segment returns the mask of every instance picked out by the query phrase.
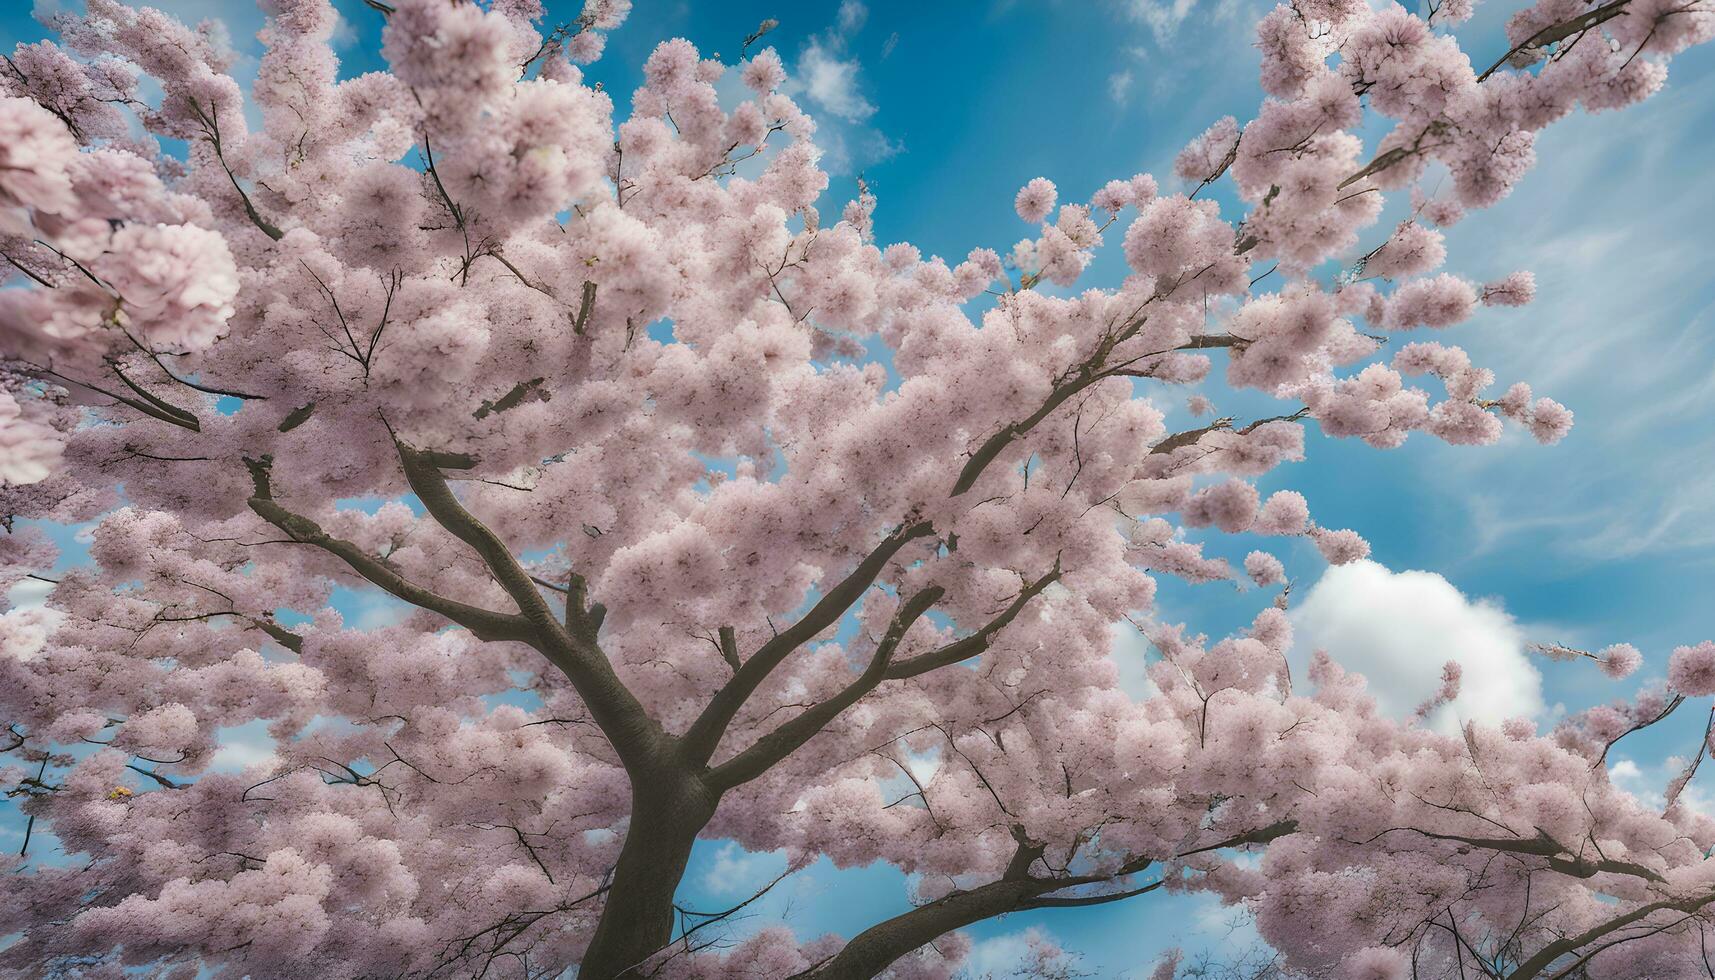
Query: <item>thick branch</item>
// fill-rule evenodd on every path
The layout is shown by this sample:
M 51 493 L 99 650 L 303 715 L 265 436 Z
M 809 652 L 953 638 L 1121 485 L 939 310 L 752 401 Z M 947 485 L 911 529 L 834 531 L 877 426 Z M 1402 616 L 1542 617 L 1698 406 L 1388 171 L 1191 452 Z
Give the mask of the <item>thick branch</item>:
M 285 234 L 276 226 L 262 217 L 254 205 L 249 195 L 240 184 L 234 172 L 225 157 L 220 135 L 217 114 L 205 113 L 197 100 L 191 99 L 190 106 L 204 126 L 205 135 L 214 151 L 218 161 L 241 200 L 244 211 L 252 224 L 272 240 L 279 241 Z
M 1510 49 L 1477 77 L 1478 82 L 1484 81 L 1515 56 L 1523 52 L 1547 46 L 1594 27 L 1622 13 L 1630 0 L 1614 0 L 1568 20 L 1542 29 Z
M 900 606 L 865 670 L 834 696 L 807 709 L 761 738 L 750 747 L 712 771 L 706 779 L 714 787 L 725 790 L 760 776 L 805 743 L 842 712 L 878 686 L 886 677 L 893 653 L 909 628 L 940 599 L 945 591 L 936 585 L 917 593 Z
M 312 401 L 292 411 L 280 422 L 276 430 L 282 433 L 288 432 L 302 424 L 312 416 L 315 408 L 315 402 Z
M 1120 366 L 1110 368 L 1106 364 L 1107 357 L 1118 344 L 1134 335 L 1144 322 L 1140 315 L 1132 320 L 1101 344 L 1070 379 L 1056 387 L 1040 407 L 1029 416 L 994 433 L 975 451 L 962 469 L 949 495 L 959 497 L 971 488 L 990 464 L 1012 443 L 1032 430 L 1065 401 L 1095 382 L 1132 373 L 1126 369 L 1129 365 L 1145 358 L 1185 350 L 1241 346 L 1247 341 L 1228 335 L 1199 335 L 1176 347 L 1130 359 Z
M 1183 858 L 1206 852 L 1236 847 L 1270 842 L 1280 837 L 1296 832 L 1298 823 L 1294 820 L 1283 820 L 1256 830 L 1241 833 L 1218 842 L 1182 852 L 1177 857 Z
M 480 420 L 490 415 L 506 411 L 530 400 L 548 401 L 550 396 L 541 387 L 546 378 L 539 377 L 520 382 L 498 399 L 491 401 L 485 400 L 479 408 L 473 413 L 473 417 Z
M 909 542 L 932 533 L 932 527 L 926 521 L 900 525 L 881 542 L 840 582 L 831 588 L 802 618 L 761 646 L 711 700 L 683 737 L 683 749 L 692 765 L 703 765 L 712 757 L 727 728 L 740 709 L 763 682 L 791 653 L 842 617 L 875 581 L 895 554 Z
M 1060 405 L 1083 389 L 1108 376 L 1101 371 L 1088 368 L 1072 380 L 1057 387 L 1037 410 L 1023 420 L 1004 427 L 992 435 L 975 451 L 962 469 L 949 495 L 956 498 L 971 489 L 989 465 L 1012 443 L 1032 430 Z
M 152 402 L 160 401 L 150 394 L 148 401 L 139 401 L 89 383 L 72 378 L 50 369 L 44 373 L 55 378 L 110 398 L 145 415 L 191 431 L 200 432 L 200 424 L 195 417 L 181 409 L 168 405 L 167 409 L 158 408 Z M 131 388 L 138 389 L 114 366 L 115 373 Z
M 430 514 L 441 526 L 467 544 L 480 555 L 496 580 L 518 605 L 520 612 L 538 631 L 559 632 L 559 627 L 550 609 L 528 574 L 497 535 L 466 510 L 454 496 L 431 456 L 396 442 L 398 452 L 408 483 Z
M 1413 832 L 1432 839 L 1456 842 L 1485 850 L 1543 857 L 1551 870 L 1577 878 L 1589 878 L 1598 873 L 1620 874 L 1659 883 L 1666 881 L 1660 874 L 1640 864 L 1604 858 L 1594 861 L 1580 857 L 1544 832 L 1538 830 L 1538 836 L 1530 839 L 1508 838 L 1477 838 L 1438 833 L 1412 828 Z
M 302 652 L 302 637 L 288 630 L 271 620 L 253 617 L 245 616 L 244 619 L 256 628 L 266 633 L 279 644 L 295 653 Z
M 1116 892 L 1081 896 L 1061 897 L 1046 896 L 1029 900 L 1021 907 L 1030 909 L 1045 908 L 1063 908 L 1084 907 L 1112 903 L 1145 894 L 1160 888 L 1165 884 L 1165 879 L 1137 888 Z
M 1203 436 L 1216 431 L 1232 430 L 1235 419 L 1231 417 L 1223 417 L 1206 426 L 1169 435 L 1149 449 L 1149 455 L 1169 454 L 1179 449 L 1197 444 Z M 1274 422 L 1294 422 L 1306 417 L 1311 413 L 1307 407 L 1290 414 L 1258 419 L 1234 431 L 1241 435 L 1247 435 L 1264 425 Z
M 903 956 L 948 932 L 1012 911 L 1040 908 L 1067 908 L 1106 904 L 1145 894 L 1162 887 L 1165 880 L 1109 893 L 1062 896 L 1054 894 L 1076 886 L 1115 882 L 1150 865 L 1146 858 L 1133 859 L 1114 873 L 1038 878 L 1027 875 L 1028 864 L 1043 851 L 1018 828 L 1013 829 L 1018 845 L 1006 876 L 992 883 L 957 892 L 884 921 L 854 937 L 839 953 L 792 979 L 803 980 L 870 980 Z M 1268 842 L 1297 830 L 1295 821 L 1283 821 L 1178 855 L 1182 858 L 1206 851 Z
M 1027 585 L 1007 608 L 994 619 L 973 633 L 939 648 L 901 661 L 886 670 L 886 679 L 902 679 L 912 677 L 969 659 L 986 651 L 996 634 L 1012 622 L 1033 599 L 1059 578 L 1061 571 L 1057 560 L 1055 567 L 1049 572 Z
M 1545 946 L 1508 975 L 1507 980 L 1530 980 L 1549 968 L 1559 957 L 1569 954 L 1586 945 L 1659 911 L 1669 910 L 1692 913 L 1715 901 L 1715 893 L 1677 900 L 1664 900 L 1644 905 L 1618 916 L 1577 935 L 1566 937 Z
M 583 285 L 579 309 L 574 322 L 574 334 L 583 335 L 586 330 L 596 297 L 597 285 L 594 281 L 586 281 Z
M 256 492 L 248 501 L 250 509 L 263 519 L 278 528 L 294 541 L 313 545 L 341 559 L 359 575 L 398 598 L 443 616 L 485 640 L 528 642 L 531 637 L 528 623 L 523 617 L 474 606 L 445 597 L 410 582 L 383 561 L 373 557 L 353 543 L 328 535 L 316 522 L 286 509 L 272 498 L 268 456 L 259 460 L 247 459 Z
M 1150 455 L 1168 454 L 1182 448 L 1196 444 L 1205 435 L 1215 431 L 1231 429 L 1234 419 L 1230 417 L 1225 417 L 1216 420 L 1209 425 L 1172 434 L 1164 438 L 1148 450 Z
M 878 975 L 899 958 L 949 932 L 1006 913 L 1027 907 L 1026 903 L 1062 886 L 1050 881 L 1026 878 L 1021 880 L 1000 880 L 965 891 L 959 891 L 881 922 L 852 938 L 836 955 L 797 975 L 791 980 L 868 980 Z
M 631 771 L 650 768 L 659 762 L 661 730 L 630 690 L 621 681 L 599 649 L 586 636 L 574 636 L 560 624 L 531 577 L 503 541 L 455 498 L 433 455 L 396 443 L 407 481 L 431 516 L 444 528 L 472 548 L 483 559 L 491 574 L 518 606 L 522 618 L 528 625 L 526 640 L 563 671 L 588 706 L 592 716 Z

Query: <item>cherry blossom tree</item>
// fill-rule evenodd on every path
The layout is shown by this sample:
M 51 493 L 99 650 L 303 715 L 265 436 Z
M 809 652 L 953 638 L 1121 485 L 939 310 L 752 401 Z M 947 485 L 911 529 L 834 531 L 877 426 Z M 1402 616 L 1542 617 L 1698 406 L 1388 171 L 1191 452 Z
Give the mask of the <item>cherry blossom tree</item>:
M 17 46 L 0 72 L 0 515 L 0 583 L 52 579 L 47 603 L 0 614 L 0 720 L 9 726 L 0 781 L 66 860 L 19 854 L 0 902 L 1 963 L 16 976 L 444 977 L 949 977 L 970 947 L 958 929 L 1001 914 L 1200 890 L 1248 908 L 1285 969 L 1344 978 L 1701 975 L 1715 892 L 1715 823 L 1679 802 L 1695 761 L 1657 812 L 1608 782 L 1608 747 L 1715 688 L 1715 644 L 1673 651 L 1667 688 L 1578 715 L 1544 736 L 1523 720 L 1438 732 L 1421 720 L 1458 693 L 1456 666 L 1413 718 L 1391 719 L 1328 657 L 1292 677 L 1285 562 L 1258 549 L 1242 565 L 1264 597 L 1248 630 L 1212 643 L 1153 607 L 1156 579 L 1232 580 L 1238 573 L 1184 530 L 1308 539 L 1333 564 L 1368 554 L 1357 531 L 1321 526 L 1300 493 L 1258 494 L 1256 479 L 1304 456 L 1305 424 L 1387 450 L 1411 436 L 1489 444 L 1509 421 L 1552 444 L 1572 425 L 1563 404 L 1496 379 L 1455 346 L 1398 337 L 1532 298 L 1528 272 L 1482 284 L 1445 271 L 1442 228 L 1503 198 L 1532 166 L 1534 134 L 1570 112 L 1619 109 L 1660 89 L 1672 55 L 1715 34 L 1711 0 L 1539 0 L 1510 19 L 1506 57 L 1474 65 L 1452 33 L 1472 4 L 1445 0 L 1423 14 L 1348 0 L 1298 0 L 1261 20 L 1264 101 L 1249 122 L 1220 119 L 1180 154 L 1170 186 L 1138 174 L 1072 199 L 1047 179 L 1030 180 L 1012 203 L 1028 236 L 951 262 L 876 239 L 867 189 L 828 221 L 813 122 L 786 93 L 783 59 L 754 36 L 731 67 L 676 39 L 655 48 L 625 120 L 583 72 L 629 12 L 627 0 L 591 0 L 573 22 L 545 23 L 538 0 L 372 0 L 391 71 L 340 79 L 328 0 L 268 0 L 259 78 L 243 92 L 217 32 L 108 0 L 55 19 L 61 42 Z M 681 910 L 674 895 L 699 837 L 849 866 L 884 860 L 913 877 L 915 906 L 846 940 L 767 929 L 728 945 L 721 914 Z M 1279 399 L 1280 412 L 1169 431 L 1157 403 L 1221 363 L 1228 383 Z M 1111 625 L 1130 616 L 1153 642 L 1153 697 L 1134 701 L 1117 684 Z M 227 728 L 266 725 L 275 753 L 240 773 L 209 769 Z M 387 626 L 345 622 L 334 589 L 379 589 L 407 611 Z M 42 522 L 90 523 L 90 560 L 58 575 Z M 1643 656 L 1623 647 L 1543 651 L 1625 676 Z M 1110 233 L 1127 266 L 1120 282 L 1082 281 Z M 1409 217 L 1382 228 L 1384 195 L 1409 194 Z M 1218 182 L 1243 204 L 1227 218 L 1206 191 Z M 1044 940 L 1040 973 L 1073 968 Z

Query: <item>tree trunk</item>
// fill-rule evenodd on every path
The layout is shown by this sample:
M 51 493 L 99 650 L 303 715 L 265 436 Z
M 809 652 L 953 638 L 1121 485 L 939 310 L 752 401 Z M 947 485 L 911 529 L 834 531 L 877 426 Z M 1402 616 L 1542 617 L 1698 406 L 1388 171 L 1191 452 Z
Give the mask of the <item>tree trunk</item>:
M 712 817 L 718 798 L 692 777 L 633 777 L 632 816 L 595 933 L 579 967 L 579 980 L 637 980 L 650 957 L 671 943 L 674 919 L 673 902 L 697 835 Z
M 877 924 L 851 939 L 838 954 L 791 980 L 870 980 L 904 956 L 949 932 L 1019 908 L 1027 901 L 1053 889 L 1050 883 L 1026 879 L 1004 879 L 964 892 L 956 893 Z

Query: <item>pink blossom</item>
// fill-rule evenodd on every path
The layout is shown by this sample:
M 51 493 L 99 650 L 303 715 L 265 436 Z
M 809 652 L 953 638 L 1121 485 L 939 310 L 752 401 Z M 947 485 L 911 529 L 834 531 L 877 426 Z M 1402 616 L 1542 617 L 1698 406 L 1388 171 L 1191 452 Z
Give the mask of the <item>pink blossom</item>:
M 221 235 L 192 226 L 130 225 L 113 234 L 112 257 L 99 265 L 121 299 L 121 310 L 144 337 L 168 349 L 195 350 L 215 341 L 231 315 L 240 283 L 233 260 Z
M 1276 535 L 1295 535 L 1305 533 L 1309 523 L 1309 512 L 1307 502 L 1303 495 L 1295 491 L 1283 490 L 1272 493 L 1260 510 L 1251 529 L 1258 533 Z
M 1183 510 L 1183 515 L 1187 524 L 1198 527 L 1213 524 L 1228 533 L 1236 533 L 1244 530 L 1250 526 L 1257 511 L 1259 496 L 1254 486 L 1241 480 L 1230 480 L 1199 491 L 1193 495 Z
M 0 485 L 17 485 L 37 483 L 47 478 L 56 466 L 64 447 L 58 433 L 49 427 L 26 419 L 18 402 L 8 392 L 0 391 Z
M 1477 301 L 1477 294 L 1470 284 L 1451 275 L 1443 274 L 1425 279 L 1413 279 L 1401 285 L 1388 299 L 1384 324 L 1389 329 L 1408 329 L 1419 326 L 1444 328 L 1468 319 Z
M 1246 572 L 1257 585 L 1265 587 L 1286 581 L 1284 567 L 1279 559 L 1266 552 L 1252 551 L 1245 558 L 1244 565 Z
M 1370 256 L 1363 268 L 1364 274 L 1393 279 L 1421 275 L 1440 266 L 1445 259 L 1446 251 L 1442 233 L 1408 220 L 1399 226 L 1392 237 Z
M 1091 199 L 1091 207 L 1095 209 L 1115 212 L 1132 203 L 1134 198 L 1131 186 L 1125 181 L 1114 179 L 1104 185 Z
M 63 124 L 44 109 L 27 99 L 0 97 L 0 230 L 12 234 L 29 235 L 29 221 L 16 213 L 14 209 L 32 209 L 55 214 L 71 212 L 75 205 L 69 170 L 77 154 L 77 145 Z
M 1603 673 L 1614 680 L 1622 679 L 1633 674 L 1642 663 L 1642 654 L 1633 645 L 1622 643 L 1609 646 L 1598 652 L 1599 666 Z
M 1235 117 L 1225 115 L 1183 149 L 1174 162 L 1174 173 L 1186 182 L 1201 183 L 1215 179 L 1227 165 L 1239 145 L 1240 129 Z
M 1523 306 L 1531 302 L 1536 292 L 1536 283 L 1534 275 L 1528 271 L 1517 271 L 1497 281 L 1486 284 L 1482 289 L 1481 300 L 1485 305 L 1514 306 Z
M 1540 442 L 1551 445 L 1557 442 L 1570 432 L 1573 424 L 1573 413 L 1563 405 L 1549 398 L 1538 398 L 1532 406 L 1529 426 L 1533 436 Z
M 1578 27 L 1485 75 L 1445 27 L 1471 12 L 1458 0 L 1421 13 L 1353 0 L 1283 3 L 1256 26 L 1265 100 L 1210 127 L 1176 162 L 1180 179 L 1228 183 L 1162 199 L 1154 177 L 1095 174 L 1073 204 L 1038 177 L 1014 201 L 1033 232 L 1018 243 L 969 241 L 951 261 L 884 237 L 886 202 L 828 170 L 845 132 L 821 131 L 772 49 L 730 66 L 684 39 L 641 38 L 643 84 L 613 93 L 585 72 L 631 4 L 592 0 L 551 21 L 538 0 L 394 0 L 381 26 L 384 70 L 355 76 L 326 0 L 268 0 L 255 79 L 220 31 L 114 0 L 83 0 L 0 71 L 0 201 L 8 262 L 0 302 L 0 588 L 30 582 L 40 605 L 0 611 L 0 783 L 35 824 L 9 887 L 0 971 L 414 977 L 496 971 L 717 980 L 812 973 L 944 980 L 981 967 L 968 934 L 939 932 L 1044 906 L 1116 903 L 1155 881 L 1249 911 L 1278 973 L 1388 977 L 1465 962 L 1445 920 L 1521 962 L 1643 907 L 1642 939 L 1597 951 L 1607 975 L 1674 976 L 1702 969 L 1695 930 L 1672 929 L 1667 907 L 1704 899 L 1715 829 L 1669 785 L 1661 808 L 1639 806 L 1601 764 L 1613 739 L 1715 685 L 1715 652 L 1682 647 L 1663 686 L 1565 717 L 1543 736 L 1528 720 L 1475 719 L 1454 735 L 1400 716 L 1325 653 L 1298 672 L 1283 562 L 1230 534 L 1305 536 L 1336 565 L 1369 554 L 1358 531 L 1318 528 L 1291 480 L 1325 435 L 1390 449 L 1420 431 L 1455 444 L 1493 442 L 1508 424 L 1559 439 L 1571 413 L 1449 344 L 1381 345 L 1372 330 L 1446 327 L 1529 292 L 1518 275 L 1481 288 L 1444 273 L 1448 225 L 1507 196 L 1534 164 L 1538 132 L 1574 111 L 1619 108 L 1661 88 L 1670 56 L 1711 33 L 1707 12 L 1643 0 L 1596 24 L 1568 0 L 1540 0 L 1508 25 L 1513 44 Z M 914 899 L 836 937 L 768 927 L 694 949 L 671 941 L 685 857 L 699 840 L 807 866 L 886 866 L 916 882 Z M 1264 594 L 1225 636 L 1173 621 L 1187 600 L 1160 581 L 1234 582 L 1236 556 Z M 1076 954 L 1033 932 L 1020 968 L 1069 976 Z M 815 42 L 856 58 L 860 3 Z M 1199 389 L 1222 358 L 1236 394 L 1220 420 Z M 58 558 L 40 528 L 82 526 L 88 554 Z M 1611 676 L 1636 669 L 1635 649 L 1588 654 Z M 1449 667 L 1422 714 L 1441 712 L 1462 679 Z M 1586 840 L 1622 870 L 1579 874 Z M 1115 623 L 1142 628 L 1148 647 L 1116 642 Z
M 1444 664 L 1442 673 L 1440 686 L 1434 694 L 1417 708 L 1413 716 L 1420 720 L 1426 718 L 1434 712 L 1458 698 L 1461 686 L 1462 668 L 1458 662 L 1449 660 Z
M 605 31 L 611 31 L 622 25 L 631 12 L 632 0 L 585 0 L 582 16 L 587 20 L 592 28 Z
M 1341 980 L 1403 980 L 1410 975 L 1410 963 L 1406 955 L 1395 947 L 1367 947 L 1348 957 L 1343 961 L 1340 974 Z
M 1158 182 L 1152 175 L 1145 173 L 1133 175 L 1127 182 L 1130 189 L 1130 203 L 1137 207 L 1141 208 L 1155 198 L 1159 192 Z
M 1715 693 L 1715 642 L 1704 641 L 1694 645 L 1676 647 L 1671 653 L 1668 670 L 1668 682 L 1674 689 L 1689 696 L 1698 696 Z
M 1128 228 L 1124 241 L 1124 250 L 1128 262 L 1134 270 L 1157 278 L 1176 282 L 1180 277 L 1196 274 L 1205 288 L 1217 291 L 1236 287 L 1227 277 L 1237 272 L 1230 267 L 1233 235 L 1231 228 L 1219 219 L 1217 205 L 1209 201 L 1193 201 L 1181 196 L 1156 199 L 1141 207 L 1141 214 Z
M 578 65 L 586 65 L 598 61 L 605 49 L 606 35 L 598 31 L 582 31 L 569 40 L 566 45 L 566 54 L 569 60 Z
M 765 94 L 775 91 L 786 80 L 786 74 L 781 58 L 773 47 L 769 47 L 760 51 L 745 64 L 741 75 L 746 86 L 758 94 Z
M 1055 185 L 1045 178 L 1037 177 L 1029 181 L 1017 194 L 1014 204 L 1015 210 L 1021 219 L 1030 223 L 1042 222 L 1055 206 L 1057 195 Z
M 1311 537 L 1319 551 L 1330 564 L 1341 565 L 1364 559 L 1370 554 L 1370 548 L 1367 542 L 1354 531 L 1348 529 L 1338 530 L 1328 530 L 1319 528 L 1311 532 Z

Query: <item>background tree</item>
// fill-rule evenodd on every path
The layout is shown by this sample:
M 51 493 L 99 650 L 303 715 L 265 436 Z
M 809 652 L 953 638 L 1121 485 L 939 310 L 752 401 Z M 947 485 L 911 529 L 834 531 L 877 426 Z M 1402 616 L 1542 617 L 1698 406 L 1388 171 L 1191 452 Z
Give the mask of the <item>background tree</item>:
M 1697 976 L 1715 892 L 1715 823 L 1677 804 L 1655 814 L 1610 784 L 1602 760 L 1614 741 L 1715 690 L 1715 644 L 1676 649 L 1667 690 L 1577 716 L 1546 738 L 1519 721 L 1448 734 L 1378 716 L 1360 681 L 1321 657 L 1294 689 L 1283 563 L 1258 550 L 1243 573 L 1280 594 L 1244 633 L 1213 643 L 1149 615 L 1157 696 L 1137 703 L 1116 686 L 1109 624 L 1151 610 L 1156 576 L 1231 579 L 1180 528 L 1306 537 L 1334 564 L 1368 553 L 1358 533 L 1319 526 L 1299 493 L 1258 494 L 1254 479 L 1303 455 L 1303 424 L 1391 449 L 1415 431 L 1456 444 L 1493 442 L 1508 418 L 1553 443 L 1572 413 L 1434 341 L 1390 346 L 1393 333 L 1460 323 L 1480 305 L 1528 303 L 1528 273 L 1481 285 L 1444 272 L 1441 227 L 1502 198 L 1531 166 L 1534 133 L 1575 109 L 1620 108 L 1660 88 L 1668 57 L 1715 34 L 1709 0 L 1544 1 L 1514 15 L 1507 58 L 1479 71 L 1448 31 L 1471 11 L 1321 2 L 1279 7 L 1258 26 L 1268 98 L 1251 121 L 1219 120 L 1177 159 L 1178 194 L 1139 174 L 1070 204 L 1037 178 L 1012 203 L 1034 232 L 1006 254 L 979 247 L 957 264 L 873 240 L 868 191 L 824 222 L 813 123 L 786 94 L 780 56 L 747 40 L 742 100 L 716 90 L 727 68 L 677 39 L 656 48 L 625 123 L 582 73 L 629 5 L 593 0 L 576 21 L 549 27 L 534 0 L 374 2 L 391 71 L 338 80 L 327 0 L 271 0 L 252 128 L 217 35 L 108 0 L 57 21 L 65 45 L 20 45 L 0 76 L 0 245 L 13 287 L 0 291 L 0 510 L 11 520 L 95 521 L 91 563 L 57 580 L 47 605 L 0 616 L 8 788 L 76 861 L 33 865 L 27 843 L 0 909 L 13 971 L 308 976 L 469 975 L 931 977 L 953 972 L 967 948 L 956 929 L 1009 911 L 1112 903 L 1159 890 L 1205 890 L 1247 905 L 1289 969 L 1338 976 Z M 882 859 L 917 877 L 917 906 L 844 942 L 767 929 L 731 951 L 709 949 L 728 913 L 681 910 L 674 896 L 698 836 L 854 865 Z M 1278 397 L 1281 412 L 1169 433 L 1149 393 L 1203 379 L 1220 358 L 1230 384 Z M 279 753 L 243 776 L 206 772 L 221 727 L 265 720 Z M 329 606 L 335 586 L 376 586 L 414 609 L 396 626 L 356 629 Z M 1070 291 L 1116 221 L 1129 274 L 1112 287 Z M 21 523 L 0 541 L 11 582 L 54 560 L 41 533 Z M 1624 677 L 1642 656 L 1624 645 L 1597 652 L 1545 648 Z M 1200 192 L 1230 177 L 1247 210 L 1230 223 Z M 1384 193 L 1409 191 L 1412 217 L 1377 234 Z M 1380 118 L 1393 127 L 1369 152 L 1355 130 Z M 1418 720 L 1458 693 L 1453 665 Z M 1045 944 L 1041 972 L 1076 969 Z

